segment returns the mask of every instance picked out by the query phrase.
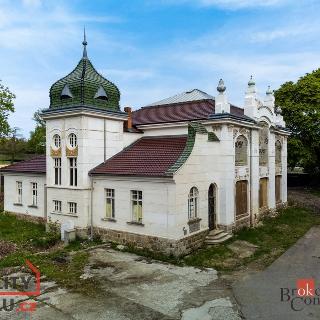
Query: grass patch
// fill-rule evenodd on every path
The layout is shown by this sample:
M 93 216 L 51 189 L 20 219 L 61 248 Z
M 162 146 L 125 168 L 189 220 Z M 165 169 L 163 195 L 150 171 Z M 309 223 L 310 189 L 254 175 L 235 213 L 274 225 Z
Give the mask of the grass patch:
M 31 222 L 6 213 L 0 213 L 0 240 L 9 241 L 14 243 L 18 246 L 16 251 L 0 259 L 0 269 L 12 267 L 19 267 L 25 265 L 25 259 L 30 260 L 34 265 L 38 267 L 42 275 L 45 275 L 48 279 L 56 281 L 59 285 L 74 291 L 86 294 L 97 294 L 99 291 L 99 285 L 92 279 L 87 279 L 83 280 L 79 278 L 83 273 L 85 265 L 88 263 L 89 253 L 82 250 L 102 243 L 100 239 L 94 239 L 94 241 L 84 240 L 78 239 L 67 246 L 63 248 L 55 246 L 60 240 L 60 234 L 53 232 L 46 233 L 44 224 Z M 51 250 L 43 251 L 47 249 Z
M 279 215 L 275 217 L 267 217 L 262 220 L 262 224 L 255 228 L 245 228 L 235 233 L 233 238 L 223 244 L 218 245 L 201 249 L 185 258 L 184 260 L 187 265 L 202 267 L 212 267 L 221 270 L 234 270 L 253 261 L 256 261 L 263 266 L 267 266 L 271 263 L 292 245 L 310 229 L 313 225 L 320 224 L 320 217 L 315 215 L 309 209 L 292 207 L 281 210 Z M 242 259 L 235 253 L 228 248 L 228 245 L 237 240 L 244 240 L 259 247 L 251 257 Z

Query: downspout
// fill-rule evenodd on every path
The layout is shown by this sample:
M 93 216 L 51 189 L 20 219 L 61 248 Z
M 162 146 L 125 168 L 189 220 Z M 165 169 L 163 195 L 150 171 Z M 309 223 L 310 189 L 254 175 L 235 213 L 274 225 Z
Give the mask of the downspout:
M 45 223 L 49 222 L 47 220 L 48 214 L 47 210 L 48 212 L 47 197 L 47 184 L 44 184 L 44 213 Z
M 250 141 L 250 157 L 249 162 L 250 170 L 249 168 L 250 180 L 250 189 L 249 196 L 250 214 L 250 225 L 252 228 L 253 224 L 253 218 L 252 201 L 252 185 L 253 181 L 252 174 L 252 160 L 253 152 L 252 135 L 252 129 L 250 129 L 250 137 L 249 135 Z
M 90 201 L 90 240 L 93 241 L 94 232 L 93 231 L 93 179 L 91 175 L 90 177 L 91 185 L 91 189 L 90 194 L 91 192 Z
M 106 159 L 106 121 L 104 118 L 104 158 L 103 160 L 105 163 Z

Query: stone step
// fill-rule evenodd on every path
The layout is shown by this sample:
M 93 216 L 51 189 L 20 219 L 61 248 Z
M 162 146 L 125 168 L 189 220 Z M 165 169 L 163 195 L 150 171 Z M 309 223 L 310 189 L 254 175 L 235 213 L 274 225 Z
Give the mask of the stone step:
M 233 237 L 231 236 L 233 235 L 227 234 L 222 237 L 218 239 L 207 239 L 205 240 L 205 244 L 209 245 L 213 245 L 222 243 L 228 240 L 229 239 Z
M 229 234 L 225 232 L 220 232 L 222 233 L 219 233 L 215 235 L 213 235 L 209 234 L 206 238 L 206 239 L 210 240 L 208 239 L 216 240 L 220 239 L 226 236 L 227 235 Z
M 211 230 L 208 235 L 213 236 L 220 234 L 224 232 L 224 230 L 220 229 L 213 229 L 215 230 Z

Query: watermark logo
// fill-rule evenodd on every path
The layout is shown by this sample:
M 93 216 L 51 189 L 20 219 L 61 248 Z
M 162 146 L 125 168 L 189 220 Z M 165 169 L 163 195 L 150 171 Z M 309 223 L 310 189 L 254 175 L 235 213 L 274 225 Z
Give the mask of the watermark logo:
M 7 275 L 0 278 L 0 301 L 2 298 L 2 307 L 0 304 L 0 309 L 8 312 L 13 311 L 17 305 L 16 311 L 20 314 L 24 314 L 26 319 L 31 318 L 31 313 L 36 310 L 36 302 L 32 301 L 26 301 L 18 303 L 15 299 L 19 299 L 20 296 L 33 297 L 41 295 L 40 288 L 40 272 L 29 260 L 25 260 L 26 265 L 32 274 L 11 275 Z
M 292 310 L 295 311 L 300 311 L 304 310 L 307 306 L 314 305 L 320 305 L 320 288 L 316 288 L 315 284 L 315 280 L 311 278 L 306 279 L 298 279 L 296 282 L 296 288 L 281 288 L 280 292 L 281 298 L 281 302 L 289 303 Z

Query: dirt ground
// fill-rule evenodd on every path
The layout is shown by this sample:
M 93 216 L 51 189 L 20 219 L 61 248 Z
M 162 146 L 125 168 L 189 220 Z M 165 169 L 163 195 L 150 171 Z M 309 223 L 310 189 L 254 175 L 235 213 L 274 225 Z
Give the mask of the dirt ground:
M 116 251 L 110 248 L 98 248 L 90 251 L 90 259 L 84 273 L 79 280 L 80 287 L 82 279 L 95 278 L 100 287 L 96 294 L 88 296 L 78 293 L 70 292 L 57 286 L 54 282 L 50 282 L 43 279 L 41 295 L 36 298 L 37 310 L 32 313 L 32 319 L 86 320 L 170 320 L 176 319 L 189 320 L 218 320 L 222 319 L 231 320 L 240 320 L 240 318 L 232 292 L 229 287 L 218 278 L 217 270 L 211 269 L 200 269 L 192 267 L 180 267 L 143 258 L 133 254 Z M 0 310 L 0 319 L 24 319 L 22 313 L 17 312 L 21 298 L 15 296 L 16 307 L 11 311 Z
M 309 208 L 310 209 L 318 213 L 320 213 L 320 197 L 311 193 L 310 190 L 301 188 L 289 188 L 288 191 L 288 201 L 291 203 L 295 203 L 300 206 Z

